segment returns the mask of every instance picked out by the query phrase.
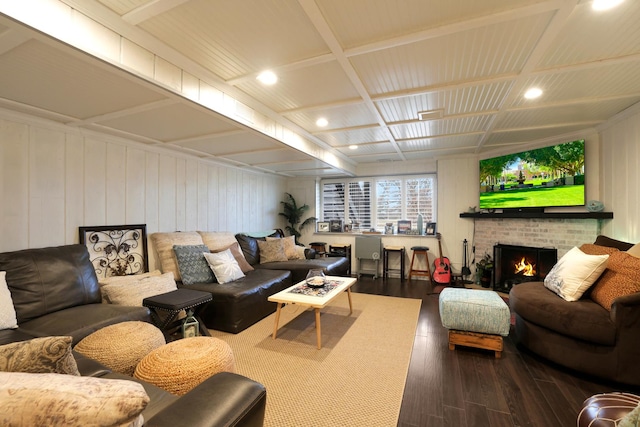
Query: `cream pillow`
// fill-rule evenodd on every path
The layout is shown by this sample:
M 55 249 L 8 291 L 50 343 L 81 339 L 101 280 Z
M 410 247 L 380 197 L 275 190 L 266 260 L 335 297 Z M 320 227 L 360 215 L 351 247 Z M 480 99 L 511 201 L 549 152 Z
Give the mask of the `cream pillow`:
M 159 276 L 163 273 L 159 270 L 153 270 L 155 271 L 140 274 L 120 276 L 110 276 L 103 278 L 99 278 L 99 285 L 102 286 L 111 284 L 116 283 L 134 283 L 142 279 L 153 276 Z
M 259 248 L 260 256 L 260 264 L 263 264 L 272 262 L 287 261 L 288 259 L 285 253 L 283 239 L 275 238 L 277 239 L 266 241 L 256 240 Z
M 301 246 L 296 245 L 295 240 L 295 236 L 290 236 L 281 238 L 271 237 L 266 237 L 266 241 L 282 240 L 284 247 L 284 253 L 288 260 L 292 260 L 299 259 L 299 251 L 295 248 L 299 248 Z M 304 260 L 304 254 L 302 258 Z
M 166 273 L 159 276 L 150 276 L 134 282 L 120 282 L 102 286 L 101 290 L 105 301 L 112 304 L 130 306 L 142 306 L 142 303 L 145 298 L 173 291 L 178 288 L 174 279 L 173 273 Z
M 239 279 L 245 276 L 230 250 L 229 248 L 223 251 L 214 253 L 205 253 L 204 256 L 214 273 L 218 282 L 222 284 Z
M 544 279 L 544 285 L 564 299 L 568 301 L 577 301 L 583 294 L 600 276 L 607 266 L 609 255 L 587 255 L 578 248 L 574 247 L 561 258 Z
M 5 425 L 44 426 L 63 426 L 67 427 L 96 425 L 111 426 L 121 426 L 129 424 L 142 425 L 141 414 L 150 400 L 142 385 L 134 381 L 77 376 L 49 373 L 42 374 L 30 373 L 0 373 L 0 414 Z
M 18 327 L 16 314 L 11 295 L 6 282 L 6 271 L 0 271 L 0 330 L 7 329 L 14 329 Z
M 158 258 L 161 264 L 162 273 L 167 273 L 172 272 L 176 281 L 180 281 L 181 278 L 175 253 L 173 249 L 174 245 L 200 245 L 205 243 L 199 233 L 195 232 L 160 232 L 151 234 L 151 240 L 155 249 L 158 254 Z

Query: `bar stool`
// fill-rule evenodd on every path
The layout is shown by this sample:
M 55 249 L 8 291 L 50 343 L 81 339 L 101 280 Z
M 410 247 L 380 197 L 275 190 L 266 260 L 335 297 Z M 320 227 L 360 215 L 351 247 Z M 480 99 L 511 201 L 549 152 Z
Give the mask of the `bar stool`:
M 429 248 L 425 246 L 415 246 L 410 248 L 413 252 L 410 267 L 409 275 L 408 279 L 411 280 L 412 276 L 424 276 L 428 277 L 431 282 L 432 278 L 429 263 L 428 254 Z M 418 269 L 414 269 L 414 263 L 417 255 L 424 255 L 426 267 L 426 269 L 422 270 Z
M 322 257 L 326 254 L 326 242 L 313 242 L 309 244 L 310 248 L 315 250 L 317 254 L 318 255 Z
M 384 246 L 383 249 L 383 278 L 388 278 L 389 268 L 389 253 L 399 253 L 400 257 L 400 267 L 399 271 L 400 273 L 401 281 L 404 281 L 405 261 L 405 246 Z

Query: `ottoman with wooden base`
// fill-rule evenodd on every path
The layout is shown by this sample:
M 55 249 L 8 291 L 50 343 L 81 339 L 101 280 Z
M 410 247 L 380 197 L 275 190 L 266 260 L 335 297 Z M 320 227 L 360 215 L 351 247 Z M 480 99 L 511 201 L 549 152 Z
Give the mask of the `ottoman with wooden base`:
M 454 350 L 456 345 L 460 345 L 491 350 L 495 351 L 495 357 L 499 358 L 503 349 L 503 336 L 508 336 L 510 327 L 510 311 L 508 306 L 495 291 L 453 288 L 445 288 L 439 295 L 439 308 L 442 324 L 445 328 L 449 329 L 449 349 Z
M 151 351 L 165 344 L 165 338 L 161 330 L 149 323 L 138 321 L 127 321 L 104 327 L 82 339 L 74 348 L 78 353 L 95 360 L 116 372 L 131 376 L 139 362 Z
M 198 336 L 177 340 L 156 349 L 143 358 L 135 369 L 134 377 L 153 384 L 175 395 L 181 395 L 185 394 L 208 378 L 219 372 L 235 372 L 235 365 L 233 352 L 227 343 L 215 337 Z

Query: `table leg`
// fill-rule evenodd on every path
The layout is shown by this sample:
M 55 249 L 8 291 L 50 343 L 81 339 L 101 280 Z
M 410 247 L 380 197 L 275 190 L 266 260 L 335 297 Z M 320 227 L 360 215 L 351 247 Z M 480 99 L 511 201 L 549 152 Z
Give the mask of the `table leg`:
M 348 300 L 349 301 L 350 313 L 351 315 L 353 312 L 352 303 L 351 292 L 350 288 L 347 288 Z
M 315 307 L 316 332 L 317 338 L 317 348 L 320 349 L 322 344 L 321 341 L 321 330 L 320 313 L 320 309 Z
M 278 327 L 282 304 L 281 303 L 277 303 L 277 307 L 275 320 L 274 331 L 273 329 L 272 339 L 275 339 L 277 335 L 277 331 Z

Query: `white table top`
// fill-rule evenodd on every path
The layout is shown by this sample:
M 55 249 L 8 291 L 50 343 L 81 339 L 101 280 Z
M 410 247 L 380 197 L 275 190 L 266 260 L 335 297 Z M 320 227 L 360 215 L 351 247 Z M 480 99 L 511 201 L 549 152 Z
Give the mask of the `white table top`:
M 280 303 L 291 303 L 304 305 L 316 308 L 323 308 L 343 292 L 351 287 L 357 280 L 357 278 L 333 276 L 326 276 L 326 280 L 329 282 L 338 282 L 338 284 L 335 288 L 323 295 L 308 295 L 291 292 L 292 290 L 302 286 L 306 286 L 306 281 L 302 281 L 269 297 L 268 296 L 268 301 Z

